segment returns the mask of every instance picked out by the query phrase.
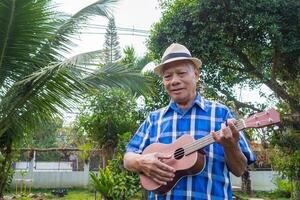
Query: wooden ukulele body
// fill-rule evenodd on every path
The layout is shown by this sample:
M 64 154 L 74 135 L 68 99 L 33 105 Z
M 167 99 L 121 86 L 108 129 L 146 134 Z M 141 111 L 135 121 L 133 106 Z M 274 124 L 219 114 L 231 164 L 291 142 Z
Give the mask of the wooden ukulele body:
M 185 176 L 197 174 L 202 171 L 205 165 L 205 155 L 200 151 L 196 151 L 190 154 L 182 156 L 180 159 L 173 158 L 163 160 L 163 162 L 172 167 L 176 170 L 175 175 L 172 181 L 167 183 L 167 185 L 161 185 L 157 183 L 151 179 L 140 173 L 140 178 L 141 184 L 146 190 L 153 191 L 163 194 L 171 190 L 180 179 Z M 158 152 L 168 154 L 168 152 L 173 152 L 177 149 L 179 149 L 186 144 L 190 144 L 194 141 L 193 137 L 189 135 L 184 135 L 177 139 L 174 143 L 170 144 L 154 143 L 148 146 L 143 152 L 143 154 L 148 154 Z

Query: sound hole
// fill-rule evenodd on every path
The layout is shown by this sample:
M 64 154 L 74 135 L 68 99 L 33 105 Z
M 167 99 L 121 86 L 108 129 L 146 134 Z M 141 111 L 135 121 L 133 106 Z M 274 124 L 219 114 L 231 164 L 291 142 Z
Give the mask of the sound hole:
M 182 158 L 184 155 L 184 149 L 182 148 L 180 148 L 176 150 L 174 154 L 174 158 L 178 160 Z

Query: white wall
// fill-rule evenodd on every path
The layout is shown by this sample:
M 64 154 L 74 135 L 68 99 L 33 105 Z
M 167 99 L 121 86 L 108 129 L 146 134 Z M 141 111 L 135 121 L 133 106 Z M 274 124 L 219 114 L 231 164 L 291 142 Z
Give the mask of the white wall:
M 85 187 L 86 185 L 86 179 L 85 175 L 83 171 L 76 172 L 60 171 L 55 172 L 53 171 L 35 171 L 32 175 L 28 175 L 23 179 L 27 180 L 26 183 L 27 186 L 31 185 L 34 188 L 59 188 L 78 187 Z M 19 172 L 16 172 L 12 184 L 14 188 L 16 184 L 16 182 L 18 182 L 18 187 L 20 187 L 22 177 Z M 28 179 L 31 179 L 32 183 L 28 182 L 31 181 Z
M 277 172 L 271 171 L 250 171 L 251 186 L 252 190 L 257 191 L 271 191 L 276 189 L 278 187 L 273 183 L 275 183 L 275 179 L 279 176 Z M 241 187 L 241 177 L 237 177 L 231 174 L 231 177 L 232 185 L 235 186 Z
M 25 183 L 27 187 L 30 186 L 33 188 L 60 188 L 81 187 L 79 188 L 87 187 L 89 183 L 89 166 L 88 164 L 84 166 L 84 171 L 57 170 L 56 171 L 52 170 L 36 170 L 28 169 L 27 174 L 22 176 L 21 171 L 16 171 L 12 181 L 12 187 L 16 188 L 16 183 L 18 188 L 19 186 L 20 188 L 21 182 Z

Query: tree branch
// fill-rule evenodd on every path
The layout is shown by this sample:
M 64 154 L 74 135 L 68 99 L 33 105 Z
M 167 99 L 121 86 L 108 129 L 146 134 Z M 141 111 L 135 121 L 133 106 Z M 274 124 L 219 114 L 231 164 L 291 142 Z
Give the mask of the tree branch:
M 232 47 L 232 49 L 239 57 L 241 61 L 247 69 L 249 73 L 253 74 L 256 77 L 260 80 L 272 90 L 278 96 L 284 100 L 288 102 L 294 112 L 300 113 L 300 106 L 298 100 L 294 98 L 286 92 L 284 88 L 280 85 L 279 85 L 277 81 L 272 79 L 266 79 L 262 73 L 256 69 L 256 67 L 251 63 L 246 54 L 244 54 L 241 50 L 233 49 Z
M 255 111 L 259 112 L 263 111 L 261 110 L 250 104 L 249 104 L 239 101 L 233 96 L 228 92 L 219 88 L 219 91 L 223 93 L 227 98 L 228 100 L 233 101 L 237 109 L 244 108 L 248 108 Z

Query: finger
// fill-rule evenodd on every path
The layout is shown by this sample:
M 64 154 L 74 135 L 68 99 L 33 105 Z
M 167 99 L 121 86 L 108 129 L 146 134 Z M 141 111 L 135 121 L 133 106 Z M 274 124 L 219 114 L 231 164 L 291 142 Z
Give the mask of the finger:
M 237 131 L 235 124 L 233 120 L 232 120 L 228 122 L 228 126 L 233 134 L 235 132 L 238 133 L 238 129 Z
M 228 139 L 232 138 L 232 133 L 230 128 L 228 127 L 224 127 L 226 128 L 222 128 L 222 132 L 223 136 L 222 134 L 223 138 Z
M 150 177 L 151 179 L 160 185 L 167 185 L 167 182 L 166 181 L 162 181 L 154 177 Z
M 235 124 L 237 120 L 233 118 L 231 118 L 227 120 L 229 124 L 230 123 Z
M 211 134 L 213 138 L 215 141 L 219 141 L 220 140 L 220 133 L 219 134 L 213 131 L 211 132 Z M 221 132 L 221 131 L 220 132 Z
M 165 181 L 167 182 L 172 181 L 175 175 L 173 173 L 173 175 L 169 173 L 167 173 L 163 171 L 157 170 L 159 171 L 156 171 L 152 173 L 150 173 L 150 177 L 151 176 L 161 181 Z
M 229 119 L 226 121 L 227 127 L 223 127 L 222 125 L 223 133 L 222 131 L 223 135 L 222 136 L 227 139 L 228 139 L 232 138 L 235 130 L 233 129 L 236 129 L 234 124 L 236 120 L 232 118 L 233 119 Z
M 224 122 L 226 123 L 221 123 L 221 129 L 219 131 L 219 135 L 222 136 L 223 135 L 222 130 L 226 128 L 227 126 L 227 121 Z
M 172 158 L 172 154 L 158 153 L 154 155 L 159 159 L 168 159 Z
M 161 166 L 163 165 L 159 166 L 158 165 L 157 170 L 159 175 L 170 178 L 172 178 L 176 175 L 173 173 L 176 173 L 172 170 L 166 170 L 166 166 Z
M 226 135 L 226 131 L 227 127 L 223 122 L 221 125 L 220 137 L 224 137 Z
M 174 168 L 162 162 L 157 162 L 156 165 L 159 169 L 170 173 L 170 172 L 173 173 L 176 171 Z
M 232 136 L 237 139 L 238 137 L 239 139 L 239 133 L 235 126 L 233 122 L 229 122 L 229 126 Z

